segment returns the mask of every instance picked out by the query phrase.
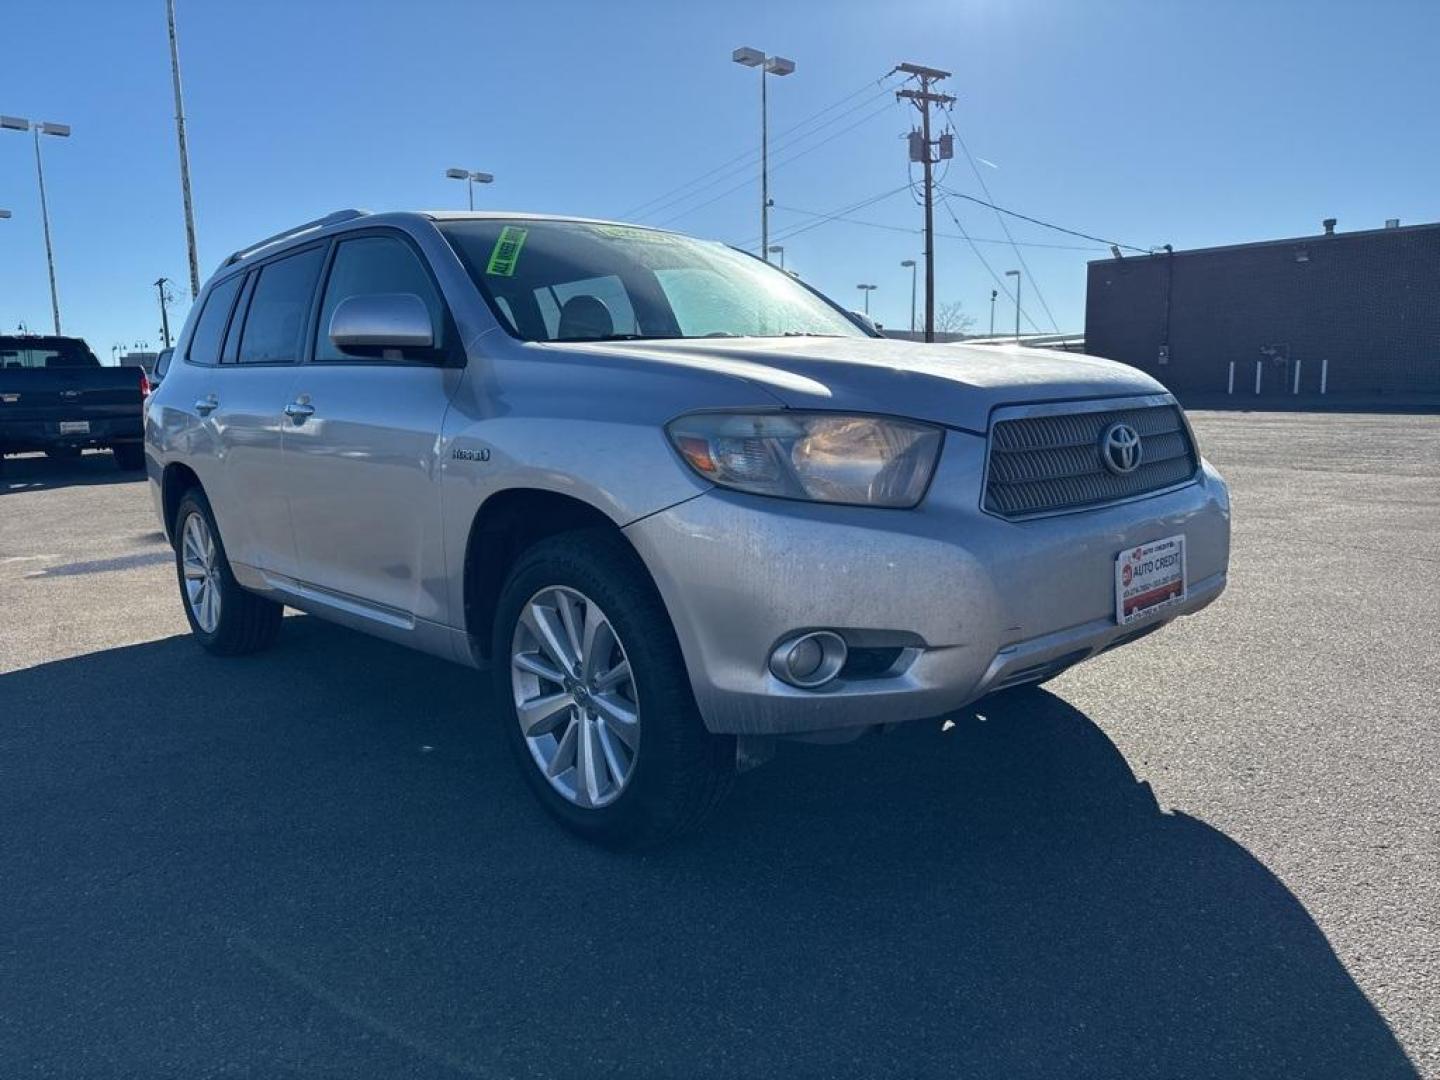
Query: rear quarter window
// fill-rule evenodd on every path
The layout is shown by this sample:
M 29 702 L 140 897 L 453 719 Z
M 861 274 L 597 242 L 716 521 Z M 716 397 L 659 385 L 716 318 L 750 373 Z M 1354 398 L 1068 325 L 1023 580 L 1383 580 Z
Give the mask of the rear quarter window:
M 187 349 L 187 358 L 192 364 L 215 365 L 219 360 L 221 344 L 244 274 L 238 274 L 213 286 L 207 296 Z

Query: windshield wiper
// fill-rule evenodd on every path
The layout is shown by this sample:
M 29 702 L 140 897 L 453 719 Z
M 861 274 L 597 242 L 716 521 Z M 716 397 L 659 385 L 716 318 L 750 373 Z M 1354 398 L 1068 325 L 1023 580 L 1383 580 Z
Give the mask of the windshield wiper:
M 798 336 L 805 337 L 820 337 L 833 338 L 842 336 L 837 334 L 816 332 L 787 330 L 782 332 L 781 336 L 788 337 L 794 337 Z

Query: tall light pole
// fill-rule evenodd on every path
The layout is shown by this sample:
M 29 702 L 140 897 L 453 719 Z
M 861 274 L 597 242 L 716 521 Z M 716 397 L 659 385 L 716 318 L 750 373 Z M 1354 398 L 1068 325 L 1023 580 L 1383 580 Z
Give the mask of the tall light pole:
M 780 258 L 779 264 L 782 271 L 785 269 L 785 247 L 782 245 L 768 245 L 767 252 L 773 254 L 779 254 Z
M 1009 277 L 1013 276 L 1016 280 L 1016 298 L 1015 335 L 1016 344 L 1020 342 L 1021 319 L 1021 271 L 1014 269 L 1005 271 L 1005 276 Z
M 488 173 L 467 170 L 459 168 L 448 168 L 445 174 L 447 178 L 466 181 L 469 200 L 469 209 L 473 212 L 474 208 L 473 187 L 475 183 L 492 183 L 494 179 L 493 175 Z
M 863 292 L 864 298 L 864 312 L 868 317 L 869 313 L 869 306 L 870 294 L 878 287 L 874 284 L 859 284 L 855 287 Z
M 174 7 L 174 0 L 167 0 L 167 13 L 168 33 L 172 67 L 172 78 L 180 172 L 187 243 L 188 264 L 192 300 L 198 297 L 200 284 L 187 146 Z
M 768 212 L 770 205 L 768 189 L 768 75 L 784 76 L 795 72 L 795 63 L 791 60 L 777 56 L 769 56 L 762 51 L 749 47 L 739 47 L 732 52 L 732 60 L 744 66 L 760 68 L 761 79 L 761 247 L 762 257 L 769 262 L 769 250 Z
M 910 330 L 913 335 L 916 329 L 916 297 L 917 275 L 917 264 L 915 260 L 911 259 L 900 262 L 902 268 L 907 267 L 911 269 L 912 273 L 911 305 L 910 318 Z
M 49 122 L 31 122 L 23 118 L 0 116 L 0 128 L 20 131 L 33 130 L 37 173 L 42 213 L 42 224 L 46 249 L 54 331 L 56 336 L 61 335 L 61 325 L 46 193 L 40 144 L 40 135 L 70 137 L 71 129 L 68 125 Z
M 989 336 L 993 338 L 995 331 L 994 327 L 995 323 L 995 313 L 996 303 L 998 296 L 998 289 L 992 289 L 990 300 L 990 319 Z

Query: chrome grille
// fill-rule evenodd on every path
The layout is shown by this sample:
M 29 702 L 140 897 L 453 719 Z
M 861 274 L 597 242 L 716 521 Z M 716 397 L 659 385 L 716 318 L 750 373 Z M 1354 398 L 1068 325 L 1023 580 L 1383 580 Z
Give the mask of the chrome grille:
M 999 420 L 992 427 L 984 503 L 985 510 L 1007 518 L 1075 510 L 1140 496 L 1191 480 L 1199 464 L 1179 407 L 1168 403 L 1138 407 L 1041 415 Z M 1131 474 L 1117 475 L 1105 468 L 1100 449 L 1101 435 L 1117 421 L 1129 424 L 1141 438 L 1141 463 Z

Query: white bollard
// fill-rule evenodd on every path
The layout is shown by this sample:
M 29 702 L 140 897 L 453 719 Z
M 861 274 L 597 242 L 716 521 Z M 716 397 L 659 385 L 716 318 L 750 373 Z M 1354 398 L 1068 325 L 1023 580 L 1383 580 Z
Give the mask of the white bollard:
M 1254 394 L 1259 395 L 1261 391 L 1263 364 L 1262 360 L 1256 360 Z
M 1233 395 L 1234 391 L 1235 367 L 1235 361 L 1232 360 L 1229 362 L 1228 369 L 1227 394 Z
M 1295 363 L 1294 376 L 1294 381 L 1292 395 L 1298 395 L 1301 381 L 1301 368 L 1303 360 L 1298 358 Z
M 1328 371 L 1328 358 L 1322 358 L 1322 368 L 1320 380 L 1320 391 L 1321 395 L 1326 395 Z

